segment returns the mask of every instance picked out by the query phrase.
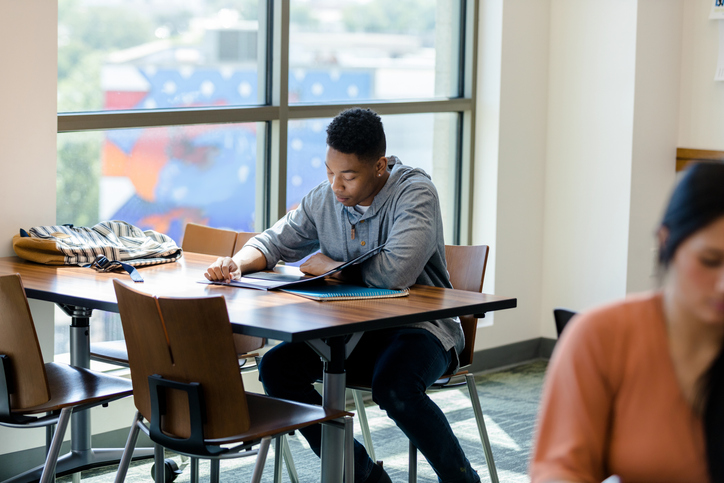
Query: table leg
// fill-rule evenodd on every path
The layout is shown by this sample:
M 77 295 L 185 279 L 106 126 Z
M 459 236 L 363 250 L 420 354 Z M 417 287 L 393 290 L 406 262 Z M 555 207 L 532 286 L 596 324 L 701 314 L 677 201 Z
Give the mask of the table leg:
M 323 405 L 330 408 L 346 410 L 346 404 L 345 394 L 346 386 L 345 361 L 364 333 L 360 332 L 347 336 L 342 336 L 325 339 L 308 340 L 307 344 L 319 355 L 324 362 L 323 387 Z M 344 427 L 343 420 L 338 421 L 343 424 L 334 425 L 322 424 L 321 463 L 321 477 L 322 483 L 337 483 L 342 482 L 344 458 Z M 347 457 L 353 458 L 354 454 Z
M 58 471 L 59 475 L 62 469 L 72 469 L 77 465 L 82 468 L 88 468 L 118 463 L 123 453 L 124 448 L 110 448 L 92 449 L 91 444 L 91 434 L 90 409 L 80 411 L 74 411 L 71 418 L 71 453 L 67 456 L 67 462 L 62 465 L 58 463 Z M 74 366 L 86 368 L 90 368 L 90 318 L 92 314 L 92 309 L 64 304 L 59 304 L 62 310 L 71 317 L 70 336 L 70 363 Z M 150 457 L 154 455 L 153 448 L 135 448 L 133 458 Z
M 322 483 L 330 483 L 342 481 L 344 454 L 344 429 L 336 425 L 324 424 L 322 427 L 321 469 Z M 323 383 L 324 385 L 324 406 L 334 408 L 344 408 L 344 401 L 345 373 L 330 373 L 325 371 Z M 339 387 L 343 388 L 341 389 L 341 398 L 339 394 Z
M 70 361 L 71 365 L 84 368 L 90 368 L 90 341 L 89 332 L 92 309 L 74 306 L 60 305 L 65 313 L 71 317 L 70 336 Z M 83 455 L 90 453 L 91 448 L 90 409 L 80 411 L 74 411 L 71 420 L 71 452 Z
M 346 358 L 345 337 L 334 337 L 322 342 L 313 340 L 310 344 L 320 355 L 324 362 L 323 387 L 323 406 L 331 408 L 345 410 L 345 395 L 346 379 L 344 364 Z M 342 481 L 344 456 L 344 429 L 342 425 L 323 424 L 322 428 L 321 467 L 321 483 L 338 483 Z

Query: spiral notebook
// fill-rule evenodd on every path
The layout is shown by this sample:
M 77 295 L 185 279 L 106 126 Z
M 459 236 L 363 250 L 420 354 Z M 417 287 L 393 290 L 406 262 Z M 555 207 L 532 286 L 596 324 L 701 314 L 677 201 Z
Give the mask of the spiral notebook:
M 281 291 L 318 301 L 334 301 L 353 300 L 383 298 L 403 297 L 409 295 L 409 289 L 404 289 L 398 290 L 367 287 L 345 284 L 328 284 L 324 285 L 286 288 L 281 289 Z

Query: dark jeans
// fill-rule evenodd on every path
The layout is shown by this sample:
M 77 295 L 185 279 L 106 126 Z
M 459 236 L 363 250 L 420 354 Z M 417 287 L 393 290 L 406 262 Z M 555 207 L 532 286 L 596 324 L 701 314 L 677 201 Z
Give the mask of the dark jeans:
M 425 392 L 428 387 L 446 372 L 451 362 L 452 352 L 445 351 L 437 338 L 424 329 L 414 328 L 400 328 L 365 333 L 345 363 L 348 381 L 371 381 L 372 398 L 389 416 L 428 460 L 442 482 L 477 482 L 480 478 L 471 467 L 444 414 Z M 311 383 L 322 378 L 323 365 L 318 355 L 304 343 L 282 343 L 265 353 L 259 368 L 260 379 L 269 395 L 290 400 L 321 405 L 322 399 Z M 355 483 L 363 482 L 369 475 L 374 463 L 369 457 L 363 445 L 355 440 Z M 321 427 L 316 425 L 300 430 L 314 452 L 319 456 L 321 443 Z

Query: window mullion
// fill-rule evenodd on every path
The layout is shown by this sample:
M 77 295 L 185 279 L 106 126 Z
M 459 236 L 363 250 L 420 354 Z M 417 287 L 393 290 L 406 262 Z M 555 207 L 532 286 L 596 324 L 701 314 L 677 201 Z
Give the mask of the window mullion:
M 289 0 L 268 0 L 273 2 L 272 53 L 272 105 L 278 108 L 278 118 L 270 122 L 270 150 L 269 171 L 270 175 L 269 184 L 269 218 L 265 224 L 269 226 L 286 214 L 287 155 L 289 110 L 288 101 L 289 56 L 289 39 L 290 5 Z
M 457 197 L 455 211 L 456 226 L 454 235 L 455 243 L 466 245 L 472 243 L 472 231 L 473 215 L 472 211 L 474 170 L 475 136 L 475 128 L 476 112 L 475 108 L 477 73 L 478 1 L 463 0 L 460 33 L 461 51 L 462 89 L 461 94 L 466 98 L 473 100 L 469 110 L 463 111 L 459 125 L 459 140 L 460 152 L 456 169 L 458 173 L 457 178 L 458 182 L 456 192 Z
M 278 108 L 272 105 L 273 79 L 273 43 L 274 27 L 273 0 L 260 0 L 258 7 L 259 26 L 257 47 L 258 71 L 257 69 L 258 102 L 268 106 L 274 110 L 276 119 L 278 115 Z M 271 182 L 271 153 L 272 141 L 271 137 L 272 127 L 272 118 L 263 122 L 257 122 L 257 145 L 255 191 L 255 208 L 254 231 L 260 232 L 269 227 L 270 214 L 269 209 L 270 186 Z

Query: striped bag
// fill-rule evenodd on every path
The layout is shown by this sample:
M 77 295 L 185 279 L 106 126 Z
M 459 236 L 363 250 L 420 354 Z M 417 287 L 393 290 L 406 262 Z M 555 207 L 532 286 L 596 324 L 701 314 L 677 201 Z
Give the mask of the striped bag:
M 24 259 L 40 263 L 54 265 L 76 265 L 85 266 L 94 263 L 102 254 L 108 261 L 121 262 L 135 267 L 173 262 L 181 257 L 182 251 L 171 238 L 166 235 L 150 230 L 144 231 L 137 227 L 122 221 L 104 221 L 92 227 L 75 227 L 71 225 L 55 226 L 36 226 L 26 231 L 21 229 L 20 234 L 13 237 L 13 249 L 18 256 Z

